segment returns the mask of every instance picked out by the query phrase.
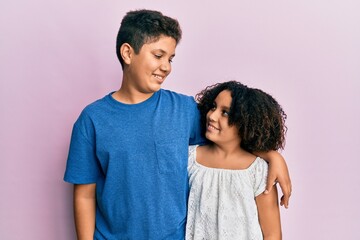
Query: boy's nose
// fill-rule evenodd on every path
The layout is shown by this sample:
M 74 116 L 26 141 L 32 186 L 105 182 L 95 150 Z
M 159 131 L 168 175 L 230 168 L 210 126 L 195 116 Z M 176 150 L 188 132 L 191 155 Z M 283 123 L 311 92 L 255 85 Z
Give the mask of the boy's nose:
M 171 64 L 170 63 L 166 61 L 167 62 L 163 62 L 160 67 L 161 70 L 165 72 L 170 72 L 171 70 Z

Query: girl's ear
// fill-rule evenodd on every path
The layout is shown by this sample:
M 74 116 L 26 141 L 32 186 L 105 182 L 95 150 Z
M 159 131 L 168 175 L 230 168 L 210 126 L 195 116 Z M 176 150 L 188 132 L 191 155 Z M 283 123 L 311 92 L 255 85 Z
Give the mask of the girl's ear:
M 121 45 L 120 50 L 120 54 L 122 58 L 123 59 L 125 64 L 127 64 L 127 65 L 131 63 L 131 59 L 133 55 L 133 48 L 127 43 L 125 43 Z

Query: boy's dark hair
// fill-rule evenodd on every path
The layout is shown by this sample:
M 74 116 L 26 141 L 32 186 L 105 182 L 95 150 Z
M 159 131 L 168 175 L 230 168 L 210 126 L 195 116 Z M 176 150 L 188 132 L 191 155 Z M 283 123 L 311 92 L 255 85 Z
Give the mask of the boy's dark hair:
M 261 151 L 265 151 L 283 149 L 285 144 L 285 136 L 287 129 L 285 122 L 287 116 L 280 105 L 278 103 L 272 96 L 258 89 L 250 88 L 236 81 L 228 81 L 230 82 L 219 83 L 209 86 L 196 95 L 196 98 L 201 115 L 201 125 L 204 134 L 206 127 L 206 116 L 208 112 L 213 106 L 215 99 L 220 92 L 227 90 L 231 92 L 232 100 L 229 116 L 229 125 L 234 125 L 239 129 L 238 133 L 241 140 L 240 146 L 245 150 L 250 152 Z
M 127 43 L 131 45 L 137 55 L 143 45 L 143 44 L 157 41 L 161 35 L 170 37 L 174 38 L 177 45 L 181 39 L 182 31 L 179 24 L 177 20 L 163 15 L 160 11 L 147 10 L 143 9 L 143 10 L 130 11 L 126 14 L 122 20 L 120 28 L 118 32 L 116 44 L 116 53 L 123 69 L 124 67 L 124 63 L 122 58 L 120 54 L 120 48 L 122 44 Z

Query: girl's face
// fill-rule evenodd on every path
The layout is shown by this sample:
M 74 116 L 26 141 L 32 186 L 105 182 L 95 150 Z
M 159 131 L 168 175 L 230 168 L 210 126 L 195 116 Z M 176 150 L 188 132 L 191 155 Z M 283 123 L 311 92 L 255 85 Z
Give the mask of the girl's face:
M 207 118 L 207 126 L 205 135 L 207 139 L 217 144 L 236 144 L 240 145 L 240 138 L 238 134 L 238 129 L 235 125 L 229 126 L 229 117 L 230 109 L 232 101 L 231 92 L 227 90 L 224 90 L 218 94 L 218 95 L 215 99 L 213 104 L 213 108 L 209 110 L 206 116 Z

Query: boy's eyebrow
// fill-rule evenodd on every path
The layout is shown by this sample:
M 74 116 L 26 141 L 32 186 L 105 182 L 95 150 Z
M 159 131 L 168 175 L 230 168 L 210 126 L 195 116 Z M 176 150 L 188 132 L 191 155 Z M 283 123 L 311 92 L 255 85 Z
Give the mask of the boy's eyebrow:
M 160 51 L 161 53 L 165 53 L 166 55 L 167 52 L 165 50 L 161 49 L 154 49 L 154 51 Z M 171 57 L 175 57 L 175 53 L 171 55 Z

